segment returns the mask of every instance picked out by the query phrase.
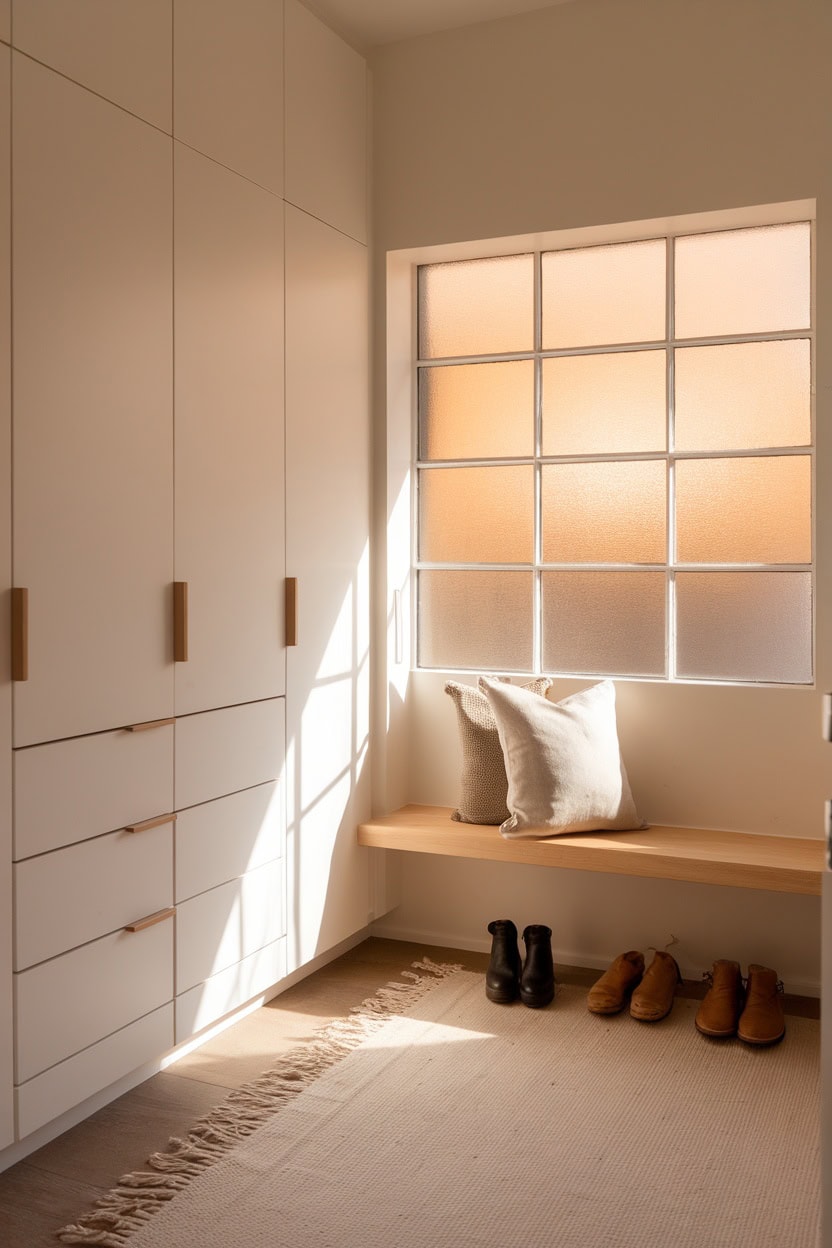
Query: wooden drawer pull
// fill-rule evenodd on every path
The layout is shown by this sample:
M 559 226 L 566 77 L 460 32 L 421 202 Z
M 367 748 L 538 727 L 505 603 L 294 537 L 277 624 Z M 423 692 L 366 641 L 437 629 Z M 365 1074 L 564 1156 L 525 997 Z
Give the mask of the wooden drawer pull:
M 174 595 L 174 662 L 188 662 L 188 633 L 189 629 L 188 616 L 188 582 L 181 581 L 173 583 Z
M 297 578 L 285 578 L 285 646 L 290 647 L 297 646 L 298 642 L 298 583 Z
M 13 681 L 28 681 L 28 588 L 17 587 L 11 589 L 11 676 Z
M 172 717 L 152 721 L 148 721 L 126 726 L 126 731 L 133 732 L 141 732 L 175 724 L 175 719 Z
M 175 823 L 177 817 L 175 813 L 169 813 L 130 825 L 126 825 L 124 831 L 131 833 L 138 833 L 146 831 L 150 829 L 170 823 Z
M 128 925 L 123 929 L 127 932 L 137 932 L 142 931 L 166 920 L 174 916 L 176 912 L 175 907 L 169 907 L 138 920 Z

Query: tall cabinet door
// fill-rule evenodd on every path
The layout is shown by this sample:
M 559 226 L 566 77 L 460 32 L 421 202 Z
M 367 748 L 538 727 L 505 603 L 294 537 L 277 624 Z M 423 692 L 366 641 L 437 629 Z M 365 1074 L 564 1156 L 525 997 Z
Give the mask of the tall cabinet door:
M 14 1137 L 13 1114 L 12 911 L 11 716 L 11 691 L 9 663 L 8 611 L 0 615 L 0 1149 L 11 1143 Z M 6 601 L 11 580 L 10 427 L 10 274 L 9 257 L 10 221 L 10 50 L 0 45 L 0 484 L 0 592 Z
M 368 860 L 356 841 L 356 825 L 369 814 L 368 736 L 369 726 L 369 502 L 370 434 L 368 387 L 368 301 L 366 248 L 313 217 L 286 206 L 286 258 L 287 574 L 298 578 L 297 644 L 287 652 L 287 870 L 289 971 L 331 947 L 368 923 Z
M 285 678 L 284 624 L 283 229 L 282 199 L 177 142 L 175 146 L 175 276 L 176 580 L 188 583 L 188 660 L 176 665 L 176 711 L 179 715 L 283 694 Z
M 21 55 L 13 54 L 14 356 L 14 578 L 29 593 L 29 679 L 15 685 L 15 744 L 19 746 L 161 717 L 172 714 L 172 283 L 170 138 L 127 113 Z

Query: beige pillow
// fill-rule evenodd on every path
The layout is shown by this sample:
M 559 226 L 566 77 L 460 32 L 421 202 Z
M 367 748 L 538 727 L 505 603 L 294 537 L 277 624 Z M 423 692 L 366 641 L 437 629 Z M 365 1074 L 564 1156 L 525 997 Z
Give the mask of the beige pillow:
M 638 829 L 644 826 L 636 810 L 619 748 L 615 709 L 615 686 L 608 680 L 556 703 L 536 697 L 521 689 L 485 679 L 482 683 L 497 724 L 507 772 L 509 818 L 502 823 L 501 832 L 506 838 L 542 837 L 571 832 Z
M 451 819 L 466 823 L 497 825 L 509 818 L 509 811 L 506 803 L 508 784 L 497 727 L 485 693 L 471 686 L 450 681 L 444 686 L 456 708 L 462 751 L 461 795 L 458 808 L 452 813 Z M 552 682 L 547 678 L 537 678 L 522 687 L 536 697 L 544 697 Z

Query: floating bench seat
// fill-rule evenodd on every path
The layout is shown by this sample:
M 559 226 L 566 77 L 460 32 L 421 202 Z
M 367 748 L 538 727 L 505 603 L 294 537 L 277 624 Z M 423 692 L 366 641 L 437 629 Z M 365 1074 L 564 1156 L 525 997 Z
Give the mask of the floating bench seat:
M 507 840 L 500 835 L 498 827 L 453 823 L 449 807 L 409 805 L 389 815 L 359 825 L 358 843 L 371 847 L 467 858 L 741 887 L 799 894 L 820 895 L 824 862 L 824 843 L 820 840 L 660 826 L 652 826 L 640 831 L 573 834 L 541 839 Z

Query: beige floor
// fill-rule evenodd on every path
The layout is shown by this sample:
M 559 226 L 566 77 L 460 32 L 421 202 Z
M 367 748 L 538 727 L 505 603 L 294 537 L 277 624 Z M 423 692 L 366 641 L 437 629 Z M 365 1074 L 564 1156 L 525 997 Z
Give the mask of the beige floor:
M 471 970 L 485 970 L 487 955 L 372 938 L 278 997 L 167 1070 L 158 1074 L 0 1175 L 0 1244 L 5 1248 L 56 1248 L 55 1229 L 82 1214 L 127 1171 L 142 1168 L 149 1153 L 165 1146 L 169 1136 L 184 1134 L 195 1119 L 218 1103 L 228 1091 L 258 1076 L 278 1055 L 309 1039 L 315 1030 L 350 1010 L 425 953 L 435 961 L 457 962 Z M 560 982 L 591 983 L 598 973 L 557 967 Z M 792 998 L 786 1005 L 790 1012 L 813 1015 L 817 1003 Z M 700 995 L 697 985 L 684 985 L 683 995 Z

